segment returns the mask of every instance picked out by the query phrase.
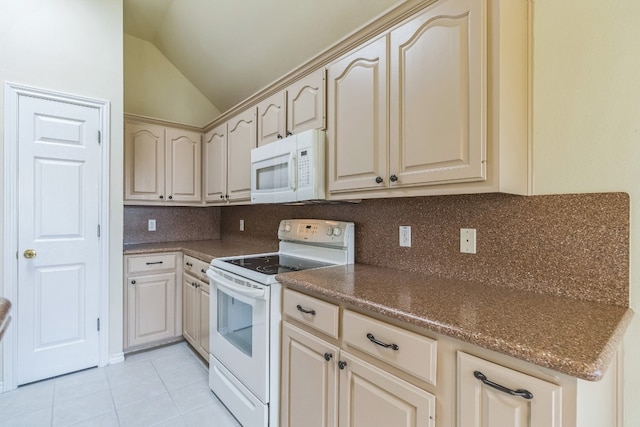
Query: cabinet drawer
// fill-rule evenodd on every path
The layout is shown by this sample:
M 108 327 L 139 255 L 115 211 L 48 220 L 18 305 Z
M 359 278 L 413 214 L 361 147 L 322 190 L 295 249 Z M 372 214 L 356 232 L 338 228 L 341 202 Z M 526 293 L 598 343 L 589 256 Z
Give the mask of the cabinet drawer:
M 136 256 L 128 256 L 126 264 L 127 272 L 129 274 L 160 271 L 165 270 L 175 270 L 177 263 L 177 253 L 167 253 L 165 254 L 160 254 Z
M 209 264 L 205 262 L 193 257 L 188 255 L 184 255 L 183 264 L 183 268 L 185 273 L 189 274 L 203 281 L 208 283 L 208 277 L 206 274 L 207 269 L 209 268 Z
M 285 289 L 283 299 L 283 311 L 284 315 L 296 320 L 329 336 L 338 339 L 338 329 L 339 307 L 333 304 L 325 302 L 309 296 L 293 291 L 289 289 Z
M 345 309 L 343 317 L 343 341 L 346 345 L 356 348 L 431 384 L 436 385 L 437 341 L 426 337 L 383 322 Z

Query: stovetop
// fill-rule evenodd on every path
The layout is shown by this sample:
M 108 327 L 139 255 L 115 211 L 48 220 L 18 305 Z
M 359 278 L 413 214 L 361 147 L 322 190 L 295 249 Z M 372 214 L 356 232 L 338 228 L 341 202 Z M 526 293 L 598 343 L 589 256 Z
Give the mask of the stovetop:
M 224 262 L 266 275 L 274 275 L 284 273 L 334 265 L 326 262 L 319 261 L 301 258 L 283 254 L 267 254 L 262 255 L 228 259 Z

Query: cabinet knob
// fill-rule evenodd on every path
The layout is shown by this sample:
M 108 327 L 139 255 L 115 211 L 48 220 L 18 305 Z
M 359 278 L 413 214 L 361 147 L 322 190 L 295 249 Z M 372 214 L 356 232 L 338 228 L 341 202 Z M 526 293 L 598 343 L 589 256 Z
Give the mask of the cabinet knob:
M 159 196 L 160 199 L 164 199 L 164 196 L 162 195 Z
M 345 361 L 339 361 L 338 363 L 339 369 L 343 370 L 347 366 L 347 362 Z
M 327 352 L 325 353 L 324 354 L 324 358 L 326 361 L 330 361 L 332 357 L 332 354 Z
M 172 195 L 170 195 L 169 194 L 168 199 L 172 200 L 170 199 L 173 199 Z
M 376 183 L 377 183 L 379 184 L 383 182 L 383 178 L 379 176 L 378 175 L 375 179 Z
M 201 273 L 206 274 L 206 270 L 203 268 L 202 270 L 201 268 Z
M 283 139 L 283 137 L 279 132 L 277 135 L 277 139 Z
M 291 136 L 293 135 L 291 131 L 287 130 L 286 132 L 286 136 Z
M 391 175 L 389 179 L 390 179 L 391 182 L 395 182 L 398 181 L 398 177 L 394 174 L 392 175 Z
M 134 285 L 136 284 L 136 281 L 135 280 L 131 280 L 131 284 Z

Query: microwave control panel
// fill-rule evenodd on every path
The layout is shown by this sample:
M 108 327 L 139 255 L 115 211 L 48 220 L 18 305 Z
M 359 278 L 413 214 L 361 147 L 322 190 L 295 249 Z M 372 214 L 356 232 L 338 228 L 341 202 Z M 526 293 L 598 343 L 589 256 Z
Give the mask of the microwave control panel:
M 311 186 L 311 165 L 309 153 L 307 149 L 298 151 L 298 188 Z

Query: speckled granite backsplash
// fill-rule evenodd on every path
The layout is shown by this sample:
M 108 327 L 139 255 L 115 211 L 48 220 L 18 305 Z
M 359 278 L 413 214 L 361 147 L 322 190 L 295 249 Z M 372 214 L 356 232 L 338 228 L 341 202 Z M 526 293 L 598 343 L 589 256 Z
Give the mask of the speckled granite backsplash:
M 286 218 L 318 218 L 356 222 L 356 262 L 459 279 L 623 306 L 628 306 L 629 270 L 629 196 L 624 193 L 599 194 L 559 195 L 525 197 L 500 194 L 493 194 L 364 200 L 359 204 L 289 206 L 271 205 L 225 207 L 221 209 L 220 230 L 223 238 L 262 237 L 275 239 L 279 220 Z M 460 254 L 459 249 L 459 228 L 477 228 L 477 254 Z M 399 248 L 399 225 L 412 226 L 412 248 Z M 238 232 L 240 219 L 245 219 L 245 232 Z M 393 286 L 392 282 L 380 286 Z
M 165 242 L 176 241 L 220 239 L 220 208 L 216 207 L 203 208 L 193 207 L 162 207 L 140 206 L 124 206 L 124 244 Z M 148 219 L 156 219 L 156 231 L 147 231 Z

